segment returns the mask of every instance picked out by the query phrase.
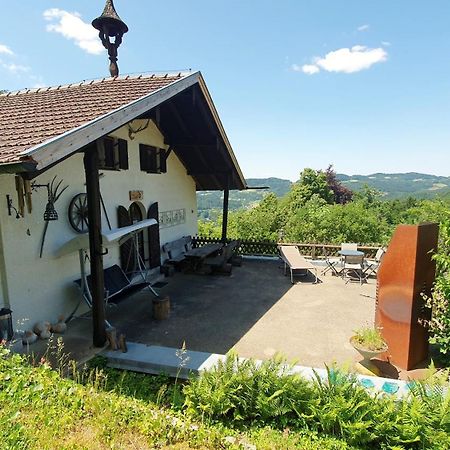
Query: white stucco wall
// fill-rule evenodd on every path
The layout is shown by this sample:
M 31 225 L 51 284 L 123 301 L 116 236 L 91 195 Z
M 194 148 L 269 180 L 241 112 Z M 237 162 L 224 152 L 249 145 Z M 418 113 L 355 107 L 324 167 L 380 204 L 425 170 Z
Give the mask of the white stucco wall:
M 39 176 L 35 181 L 42 184 L 48 183 L 55 175 L 69 186 L 55 205 L 60 220 L 49 223 L 42 259 L 38 257 L 44 226 L 43 215 L 47 200 L 47 190 L 42 188 L 32 194 L 33 210 L 31 214 L 26 213 L 24 218 L 18 219 L 7 214 L 6 195 L 10 195 L 16 208 L 17 204 L 14 175 L 0 174 L 0 190 L 4 205 L 0 217 L 0 306 L 10 304 L 17 330 L 29 329 L 38 320 L 54 320 L 61 314 L 68 315 L 79 300 L 79 292 L 72 281 L 80 277 L 78 253 L 57 258 L 54 254 L 62 245 L 77 235 L 70 225 L 67 212 L 70 201 L 77 194 L 85 191 L 85 179 L 82 154 L 76 154 Z M 117 206 L 130 207 L 129 191 L 139 190 L 144 192 L 143 206 L 147 209 L 154 201 L 158 202 L 160 212 L 185 208 L 187 222 L 160 230 L 161 245 L 184 235 L 197 233 L 197 215 L 195 183 L 174 153 L 170 154 L 167 164 L 167 174 L 147 174 L 139 169 L 139 143 L 165 148 L 163 137 L 152 121 L 147 129 L 137 134 L 133 140 L 129 140 L 127 127 L 123 128 L 111 135 L 128 140 L 129 170 L 123 171 L 102 170 L 103 176 L 100 181 L 101 192 L 112 227 L 117 227 Z M 104 258 L 105 268 L 119 262 L 119 250 L 115 247 Z M 133 121 L 134 128 L 147 121 Z M 107 223 L 103 216 L 103 228 L 107 230 Z

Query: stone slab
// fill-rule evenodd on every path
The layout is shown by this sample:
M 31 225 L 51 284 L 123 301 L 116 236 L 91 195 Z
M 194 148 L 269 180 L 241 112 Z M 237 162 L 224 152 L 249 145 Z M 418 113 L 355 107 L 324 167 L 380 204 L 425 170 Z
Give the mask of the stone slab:
M 102 352 L 102 356 L 108 358 L 108 366 L 113 368 L 157 375 L 163 373 L 173 377 L 186 379 L 193 375 L 197 375 L 206 370 L 212 369 L 220 360 L 224 360 L 227 356 L 218 354 L 180 349 L 129 342 L 127 352 L 107 350 Z M 396 380 L 380 377 L 365 375 L 355 375 L 363 387 L 374 393 L 381 392 L 400 397 L 406 395 L 409 390 L 409 384 L 402 380 Z M 326 382 L 328 378 L 327 369 L 294 365 L 291 371 L 307 379 L 313 380 L 319 377 Z M 262 360 L 256 360 L 256 364 L 261 364 Z

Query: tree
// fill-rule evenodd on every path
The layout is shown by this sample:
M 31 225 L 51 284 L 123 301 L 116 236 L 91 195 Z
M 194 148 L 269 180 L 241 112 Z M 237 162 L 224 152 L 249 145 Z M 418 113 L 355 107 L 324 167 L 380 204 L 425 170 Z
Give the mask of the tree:
M 336 173 L 333 169 L 333 165 L 329 165 L 325 173 L 328 186 L 331 191 L 333 191 L 334 199 L 334 203 L 341 204 L 345 204 L 351 201 L 353 196 L 353 192 L 348 188 L 342 184 L 343 183 L 336 178 Z
M 322 199 L 327 203 L 333 203 L 333 193 L 328 186 L 325 172 L 315 170 L 310 168 L 306 168 L 301 172 L 299 181 L 293 184 L 291 190 L 284 199 L 284 206 L 288 215 L 295 213 L 299 208 L 303 206 L 315 196 Z

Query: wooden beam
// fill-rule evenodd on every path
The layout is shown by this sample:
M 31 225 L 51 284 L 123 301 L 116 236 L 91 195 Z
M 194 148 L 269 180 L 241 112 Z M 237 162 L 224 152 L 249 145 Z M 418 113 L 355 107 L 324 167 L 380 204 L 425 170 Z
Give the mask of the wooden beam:
M 105 316 L 104 291 L 104 281 L 102 247 L 101 222 L 101 211 L 98 160 L 99 146 L 103 144 L 103 140 L 99 139 L 94 145 L 87 147 L 84 154 L 84 162 L 86 183 L 88 214 L 90 254 L 91 278 L 92 309 L 93 325 L 93 343 L 95 347 L 103 347 L 106 341 Z
M 229 200 L 229 192 L 230 178 L 230 174 L 228 173 L 225 177 L 225 187 L 224 191 L 223 208 L 222 232 L 222 242 L 226 244 L 227 238 L 228 216 Z
M 168 145 L 175 147 L 183 147 L 187 148 L 194 147 L 205 148 L 210 149 L 214 149 L 216 148 L 216 144 L 211 142 L 212 143 L 206 143 L 186 142 L 164 142 Z
M 170 113 L 174 116 L 176 121 L 181 129 L 184 135 L 187 136 L 192 137 L 192 134 L 181 115 L 176 106 L 172 100 L 167 100 L 164 104 L 168 108 Z M 172 142 L 171 145 L 173 145 Z

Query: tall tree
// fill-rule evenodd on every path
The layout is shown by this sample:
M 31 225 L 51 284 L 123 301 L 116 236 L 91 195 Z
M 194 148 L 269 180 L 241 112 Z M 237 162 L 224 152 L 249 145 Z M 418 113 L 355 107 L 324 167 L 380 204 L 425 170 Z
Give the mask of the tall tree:
M 306 203 L 314 197 L 318 197 L 322 199 L 327 203 L 333 203 L 333 193 L 327 183 L 326 175 L 324 172 L 315 170 L 310 168 L 305 168 L 300 175 L 300 179 L 293 185 L 291 190 L 285 198 L 289 209 L 294 211 Z
M 334 198 L 334 203 L 341 204 L 345 204 L 351 201 L 353 197 L 353 193 L 350 189 L 343 185 L 341 181 L 337 179 L 336 173 L 333 169 L 333 165 L 329 165 L 325 173 L 328 186 L 333 192 Z

